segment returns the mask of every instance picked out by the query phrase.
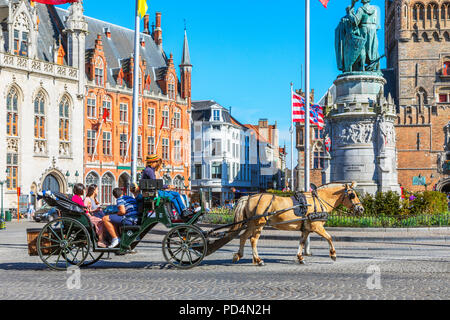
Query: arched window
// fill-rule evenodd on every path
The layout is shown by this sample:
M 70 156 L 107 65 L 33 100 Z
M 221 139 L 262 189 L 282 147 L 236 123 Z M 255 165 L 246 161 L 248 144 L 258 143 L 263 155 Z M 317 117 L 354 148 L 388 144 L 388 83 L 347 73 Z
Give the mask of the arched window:
M 60 102 L 59 107 L 59 131 L 60 141 L 69 142 L 70 140 L 69 132 L 70 124 L 70 118 L 69 101 L 68 99 L 65 95 Z
M 45 100 L 44 96 L 42 92 L 40 92 L 36 97 L 34 101 L 34 135 L 36 139 L 45 139 Z
M 112 204 L 113 202 L 113 198 L 112 193 L 114 186 L 115 180 L 111 173 L 105 173 L 102 178 L 101 185 L 102 203 L 105 204 Z
M 173 181 L 173 184 L 175 188 L 181 190 L 185 189 L 184 180 L 181 176 L 176 176 Z
M 85 181 L 86 187 L 89 187 L 91 185 L 99 185 L 99 177 L 96 173 L 92 172 L 90 172 L 86 177 Z
M 97 57 L 95 61 L 95 85 L 100 86 L 104 86 L 104 63 L 102 58 L 101 57 Z
M 7 136 L 12 136 L 17 137 L 18 135 L 18 117 L 19 119 L 18 112 L 18 93 L 16 89 L 12 87 L 7 96 L 6 106 L 7 112 L 6 132 Z

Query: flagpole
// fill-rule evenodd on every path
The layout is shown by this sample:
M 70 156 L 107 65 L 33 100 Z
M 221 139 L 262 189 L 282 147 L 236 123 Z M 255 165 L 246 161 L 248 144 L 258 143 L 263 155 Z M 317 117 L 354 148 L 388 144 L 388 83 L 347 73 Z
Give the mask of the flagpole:
M 305 0 L 305 10 L 306 14 L 305 25 L 305 94 L 306 98 L 305 115 L 305 192 L 308 192 L 310 188 L 310 130 L 310 0 Z
M 140 70 L 139 66 L 140 62 L 139 39 L 140 33 L 140 26 L 139 5 L 139 0 L 136 0 L 135 23 L 134 63 L 134 67 L 133 94 L 133 105 L 132 128 L 132 147 L 131 170 L 131 182 L 137 182 L 137 143 L 138 127 L 137 123 L 138 115 L 139 93 L 139 74 Z
M 294 182 L 294 120 L 293 111 L 294 113 L 293 106 L 293 84 L 291 81 L 291 126 L 290 130 L 291 136 L 291 183 L 290 187 L 291 191 L 294 191 L 295 187 Z

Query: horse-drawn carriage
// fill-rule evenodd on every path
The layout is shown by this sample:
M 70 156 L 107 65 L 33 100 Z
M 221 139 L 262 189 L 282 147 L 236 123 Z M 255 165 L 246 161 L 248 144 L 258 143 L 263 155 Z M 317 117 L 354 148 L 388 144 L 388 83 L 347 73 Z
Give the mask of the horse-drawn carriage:
M 100 260 L 105 253 L 114 253 L 118 255 L 128 255 L 156 225 L 161 223 L 169 229 L 162 242 L 163 255 L 169 264 L 179 269 L 189 269 L 199 265 L 205 257 L 213 253 L 238 236 L 242 230 L 240 249 L 233 259 L 236 263 L 243 255 L 243 245 L 249 237 L 257 239 L 252 242 L 254 263 L 262 265 L 262 261 L 258 256 L 256 248 L 257 240 L 264 225 L 270 224 L 281 230 L 299 230 L 303 234 L 301 249 L 309 232 L 316 232 L 323 235 L 330 243 L 330 256 L 335 259 L 336 255 L 329 236 L 322 229 L 327 217 L 322 214 L 332 210 L 340 203 L 350 208 L 358 209 L 360 205 L 356 195 L 348 185 L 330 193 L 332 200 L 321 200 L 317 193 L 299 203 L 269 194 L 265 194 L 241 198 L 234 209 L 235 219 L 233 223 L 205 231 L 196 225 L 199 219 L 206 211 L 202 200 L 200 211 L 183 220 L 173 215 L 173 209 L 170 199 L 158 196 L 158 190 L 162 188 L 162 180 L 141 180 L 139 186 L 142 192 L 143 204 L 140 210 L 141 218 L 137 225 L 120 227 L 121 238 L 120 245 L 115 248 L 102 248 L 98 246 L 98 236 L 84 208 L 69 199 L 64 194 L 46 192 L 39 196 L 48 204 L 60 211 L 60 217 L 48 223 L 41 229 L 28 229 L 29 254 L 37 256 L 49 267 L 56 270 L 65 270 L 72 266 L 82 267 L 91 265 Z M 321 212 L 317 212 L 316 199 L 320 205 Z M 301 253 L 298 253 L 299 262 L 303 261 Z M 230 229 L 224 232 L 218 232 L 222 229 Z M 300 209 L 298 215 L 295 209 Z
M 120 255 L 125 255 L 132 252 L 142 239 L 160 222 L 170 229 L 164 238 L 162 245 L 165 259 L 173 266 L 184 269 L 191 268 L 200 264 L 206 254 L 207 244 L 204 234 L 195 224 L 204 213 L 203 209 L 185 220 L 180 219 L 173 214 L 173 210 L 170 199 L 158 196 L 158 189 L 162 189 L 162 180 L 141 180 L 140 185 L 143 197 L 143 205 L 140 209 L 140 222 L 136 225 L 120 227 L 121 238 L 120 245 L 115 248 L 102 248 L 97 245 L 98 237 L 92 224 L 84 208 L 70 200 L 65 195 L 58 193 L 46 192 L 41 195 L 42 199 L 49 205 L 58 209 L 60 213 L 60 217 L 48 223 L 41 229 L 28 229 L 29 255 L 38 255 L 47 266 L 56 270 L 65 270 L 71 266 L 89 266 L 100 260 L 105 253 L 114 253 Z

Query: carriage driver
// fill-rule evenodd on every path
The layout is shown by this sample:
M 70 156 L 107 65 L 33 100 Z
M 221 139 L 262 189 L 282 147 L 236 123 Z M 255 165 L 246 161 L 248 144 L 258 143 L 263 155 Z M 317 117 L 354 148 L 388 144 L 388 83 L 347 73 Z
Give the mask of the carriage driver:
M 189 216 L 191 213 L 186 207 L 179 193 L 172 191 L 167 191 L 159 190 L 158 193 L 159 197 L 166 197 L 170 199 L 179 214 L 183 217 Z M 160 168 L 162 163 L 162 159 L 157 155 L 151 155 L 146 157 L 146 162 L 147 166 L 146 167 L 142 174 L 141 179 L 148 179 L 152 180 L 156 179 L 156 173 Z M 164 186 L 163 189 L 168 189 L 168 186 Z

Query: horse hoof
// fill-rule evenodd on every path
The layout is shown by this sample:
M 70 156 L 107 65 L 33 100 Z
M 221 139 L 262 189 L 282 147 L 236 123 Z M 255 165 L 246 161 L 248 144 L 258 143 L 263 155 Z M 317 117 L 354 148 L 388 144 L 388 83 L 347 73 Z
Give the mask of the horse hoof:
M 338 259 L 337 258 L 336 256 L 331 256 L 331 258 L 334 262 Z
M 234 254 L 233 257 L 232 261 L 233 263 L 237 263 L 240 259 L 239 255 L 238 254 Z
M 299 260 L 299 264 L 301 265 L 305 265 L 306 264 L 304 260 Z
M 258 263 L 258 266 L 265 266 L 265 265 L 264 261 L 262 261 Z
M 306 251 L 305 256 L 312 256 L 312 253 L 311 252 L 307 252 Z

